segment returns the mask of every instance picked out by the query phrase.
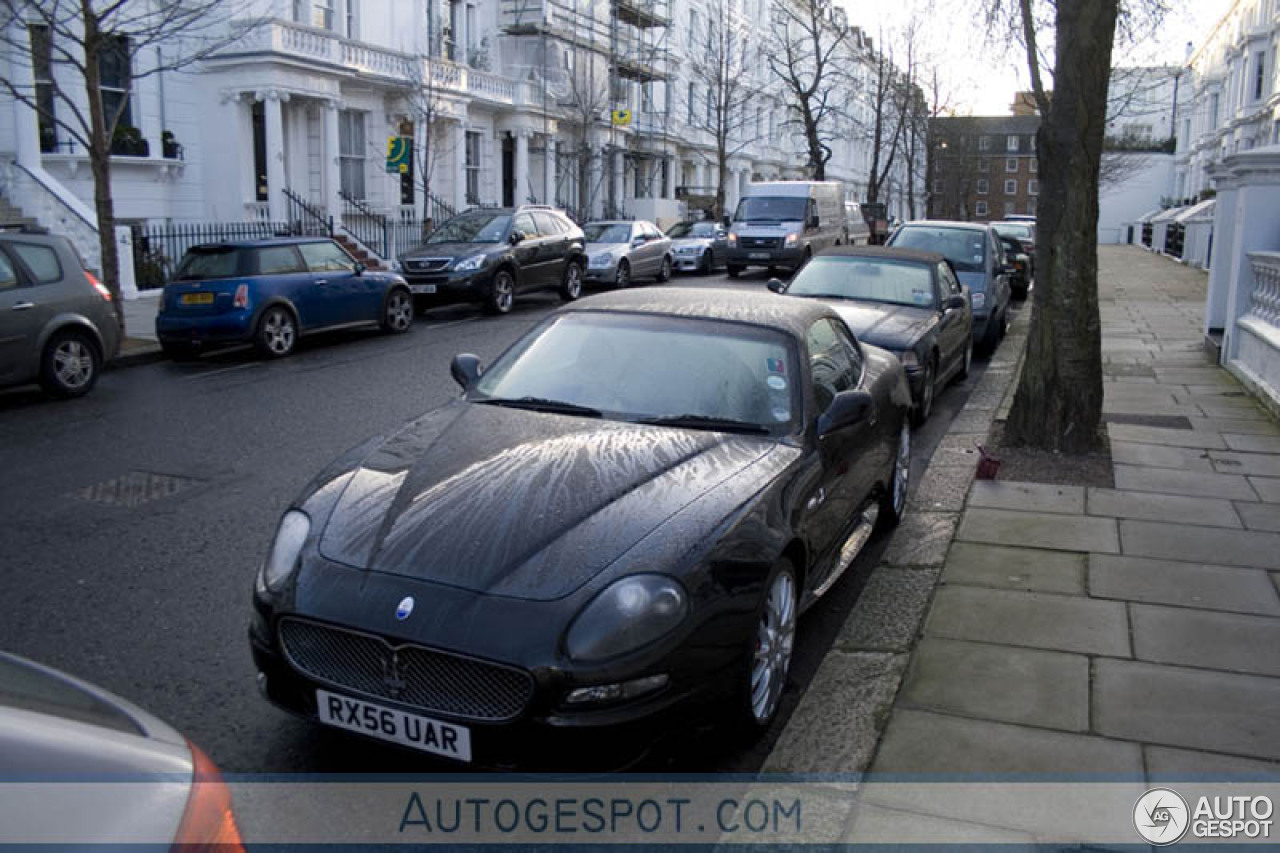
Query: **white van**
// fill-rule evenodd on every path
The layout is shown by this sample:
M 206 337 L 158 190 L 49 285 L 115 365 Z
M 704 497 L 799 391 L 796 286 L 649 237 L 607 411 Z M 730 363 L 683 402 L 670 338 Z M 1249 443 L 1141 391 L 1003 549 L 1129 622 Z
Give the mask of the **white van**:
M 749 184 L 729 226 L 727 268 L 729 276 L 736 277 L 744 268 L 752 266 L 798 268 L 819 251 L 846 241 L 846 212 L 844 206 L 844 188 L 840 182 L 779 181 Z
M 870 244 L 871 231 L 864 216 L 861 204 L 846 200 L 845 204 L 847 228 L 846 237 L 849 245 Z

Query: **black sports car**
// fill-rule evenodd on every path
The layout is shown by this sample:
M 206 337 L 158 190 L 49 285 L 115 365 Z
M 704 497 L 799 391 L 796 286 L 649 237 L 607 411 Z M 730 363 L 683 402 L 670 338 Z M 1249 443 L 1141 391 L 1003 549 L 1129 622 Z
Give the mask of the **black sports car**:
M 820 303 L 761 294 L 678 288 L 605 294 L 554 312 L 483 371 L 474 355 L 456 356 L 452 374 L 466 390 L 460 398 L 348 453 L 315 479 L 285 514 L 256 584 L 249 636 L 261 686 L 271 702 L 324 723 L 453 759 L 491 763 L 570 737 L 581 748 L 593 732 L 651 727 L 698 704 L 722 703 L 748 733 L 763 730 L 774 718 L 789 667 L 797 616 L 835 583 L 877 526 L 894 525 L 904 511 L 909 465 L 909 393 L 897 358 L 855 340 L 834 310 Z
M 945 387 L 952 377 L 965 378 L 971 365 L 973 316 L 969 295 L 944 255 L 931 252 L 881 247 L 845 247 L 826 250 L 814 258 L 786 285 L 776 279 L 769 281 L 769 288 L 782 294 L 828 300 L 860 341 L 895 352 L 904 365 L 914 404 L 913 417 L 917 425 L 927 421 L 937 389 Z

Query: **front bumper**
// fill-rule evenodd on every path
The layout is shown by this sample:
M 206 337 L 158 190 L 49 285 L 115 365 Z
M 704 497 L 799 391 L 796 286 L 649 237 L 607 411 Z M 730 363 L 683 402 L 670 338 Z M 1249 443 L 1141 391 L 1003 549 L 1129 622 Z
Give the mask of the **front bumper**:
M 474 271 L 459 272 L 447 271 L 435 273 L 402 273 L 414 295 L 415 303 L 421 305 L 428 304 L 447 304 L 459 302 L 479 302 L 487 297 L 493 274 L 493 269 L 482 268 Z
M 606 283 L 610 284 L 615 283 L 618 265 L 616 261 L 606 266 L 601 267 L 593 266 L 588 266 L 585 271 L 584 280 L 593 283 Z
M 804 248 L 800 246 L 785 248 L 731 248 L 728 252 L 728 265 L 735 267 L 750 267 L 754 266 L 798 268 L 804 261 Z
M 194 346 L 245 341 L 253 336 L 253 314 L 248 308 L 220 314 L 188 317 L 172 312 L 159 313 L 154 324 L 157 338 L 162 342 Z

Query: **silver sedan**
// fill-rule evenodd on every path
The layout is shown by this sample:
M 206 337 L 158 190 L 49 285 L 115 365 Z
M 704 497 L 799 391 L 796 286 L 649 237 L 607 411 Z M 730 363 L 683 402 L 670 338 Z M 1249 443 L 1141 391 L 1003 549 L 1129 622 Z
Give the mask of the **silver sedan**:
M 649 221 L 613 221 L 588 222 L 583 228 L 586 240 L 585 250 L 588 257 L 586 281 L 610 284 L 619 289 L 627 287 L 637 279 L 651 277 L 662 283 L 670 278 L 674 261 L 670 240 Z

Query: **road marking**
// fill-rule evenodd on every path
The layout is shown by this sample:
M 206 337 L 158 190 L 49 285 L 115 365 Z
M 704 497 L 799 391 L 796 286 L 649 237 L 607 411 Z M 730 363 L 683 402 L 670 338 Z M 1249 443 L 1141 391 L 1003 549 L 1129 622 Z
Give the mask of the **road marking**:
M 455 320 L 438 323 L 424 324 L 420 324 L 421 327 L 431 329 L 441 328 L 474 322 L 480 318 L 475 317 L 468 317 Z
M 206 378 L 244 369 L 263 366 L 254 362 L 248 362 L 241 364 L 184 377 L 184 381 Z

